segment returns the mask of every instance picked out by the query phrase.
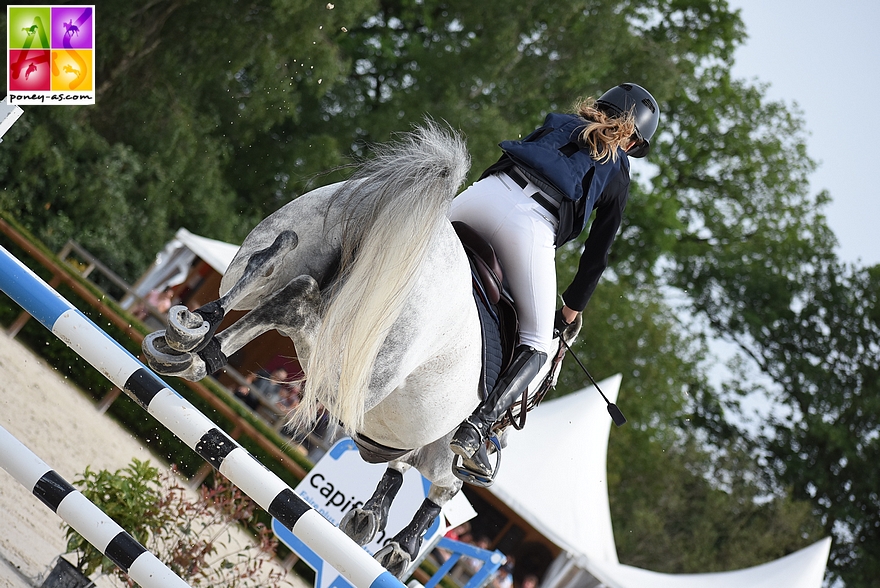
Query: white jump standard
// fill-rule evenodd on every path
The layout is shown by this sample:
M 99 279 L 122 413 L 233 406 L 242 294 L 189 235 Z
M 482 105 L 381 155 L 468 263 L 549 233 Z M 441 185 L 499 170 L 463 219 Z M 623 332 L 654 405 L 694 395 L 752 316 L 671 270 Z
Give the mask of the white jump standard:
M 263 466 L 248 452 L 47 284 L 5 249 L 0 246 L 0 289 L 72 349 L 103 374 L 206 460 L 339 572 L 357 588 L 402 588 L 403 584 L 346 535 L 315 511 L 278 477 Z

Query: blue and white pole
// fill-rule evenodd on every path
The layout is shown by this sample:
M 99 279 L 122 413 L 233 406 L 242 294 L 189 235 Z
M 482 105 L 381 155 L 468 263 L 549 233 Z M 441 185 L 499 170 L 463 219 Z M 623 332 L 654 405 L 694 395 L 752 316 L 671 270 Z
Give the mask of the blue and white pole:
M 4 248 L 0 247 L 0 289 L 153 416 L 313 550 L 357 588 L 402 588 L 403 584 L 340 530 L 313 509 L 279 478 L 263 466 L 248 452 L 59 294 Z
M 30 491 L 132 579 L 145 588 L 189 588 L 189 584 L 180 578 L 94 504 L 78 491 L 4 428 L 0 425 L 0 466 Z

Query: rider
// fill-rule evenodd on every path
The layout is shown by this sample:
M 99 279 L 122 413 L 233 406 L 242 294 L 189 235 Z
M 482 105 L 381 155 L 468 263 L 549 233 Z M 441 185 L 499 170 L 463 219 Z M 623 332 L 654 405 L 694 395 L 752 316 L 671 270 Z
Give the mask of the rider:
M 659 120 L 659 108 L 653 96 L 640 86 L 626 82 L 607 91 L 596 100 L 579 100 L 572 114 L 549 113 L 542 126 L 522 140 L 501 142 L 502 158 L 485 171 L 480 179 L 453 200 L 449 220 L 466 222 L 492 244 L 500 261 L 518 312 L 520 324 L 519 342 L 509 366 L 480 406 L 460 425 L 450 444 L 451 450 L 461 457 L 464 469 L 490 483 L 494 476 L 485 447 L 493 425 L 523 392 L 545 362 L 555 333 L 573 322 L 587 304 L 607 264 L 609 250 L 619 228 L 628 197 L 630 178 L 628 157 L 646 157 Z M 556 312 L 555 248 L 580 236 L 595 208 L 596 212 L 574 280 L 562 295 L 563 306 Z

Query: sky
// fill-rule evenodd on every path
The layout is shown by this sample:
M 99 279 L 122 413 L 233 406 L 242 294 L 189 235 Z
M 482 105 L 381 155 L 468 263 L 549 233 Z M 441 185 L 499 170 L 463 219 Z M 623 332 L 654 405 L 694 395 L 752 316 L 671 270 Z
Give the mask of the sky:
M 811 193 L 827 188 L 833 201 L 824 211 L 839 243 L 838 254 L 842 260 L 864 266 L 880 264 L 880 188 L 876 183 L 880 157 L 880 59 L 880 44 L 876 39 L 880 16 L 880 0 L 842 0 L 832 3 L 815 0 L 729 0 L 730 9 L 740 9 L 749 39 L 736 53 L 733 74 L 737 78 L 769 83 L 767 98 L 799 105 L 808 132 L 807 147 L 809 155 L 818 163 L 818 170 L 810 177 Z

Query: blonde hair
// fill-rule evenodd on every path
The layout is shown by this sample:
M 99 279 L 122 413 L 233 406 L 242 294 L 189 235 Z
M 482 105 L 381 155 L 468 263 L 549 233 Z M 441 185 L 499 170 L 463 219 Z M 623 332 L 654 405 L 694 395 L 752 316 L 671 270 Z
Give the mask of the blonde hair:
M 632 110 L 617 116 L 613 116 L 598 108 L 596 100 L 591 97 L 578 99 L 573 108 L 574 113 L 585 119 L 587 124 L 579 136 L 580 141 L 589 148 L 594 159 L 603 164 L 609 161 L 616 161 L 618 154 L 618 147 L 625 147 L 627 143 L 635 138 L 636 132 L 634 115 Z

